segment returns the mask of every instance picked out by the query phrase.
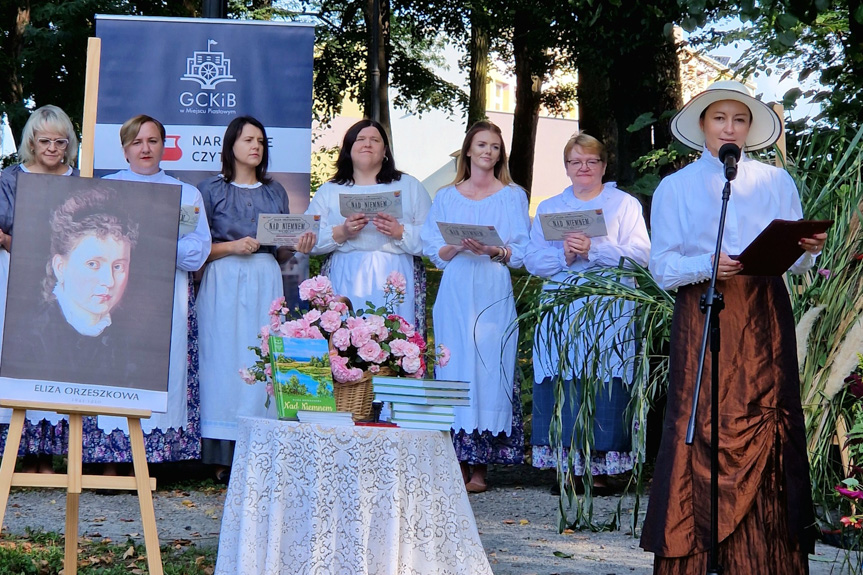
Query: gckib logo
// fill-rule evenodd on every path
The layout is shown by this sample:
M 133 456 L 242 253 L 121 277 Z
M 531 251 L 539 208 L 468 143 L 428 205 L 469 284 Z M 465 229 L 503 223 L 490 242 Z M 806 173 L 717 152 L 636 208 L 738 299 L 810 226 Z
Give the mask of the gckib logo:
M 218 45 L 217 41 L 208 38 L 206 51 L 194 51 L 191 57 L 186 58 L 186 72 L 180 77 L 181 81 L 197 82 L 201 88 L 198 92 L 184 91 L 179 95 L 180 113 L 235 115 L 236 111 L 237 100 L 235 92 L 220 91 L 216 88 L 220 83 L 237 81 L 231 73 L 231 60 L 225 56 L 225 52 L 211 50 L 213 45 Z

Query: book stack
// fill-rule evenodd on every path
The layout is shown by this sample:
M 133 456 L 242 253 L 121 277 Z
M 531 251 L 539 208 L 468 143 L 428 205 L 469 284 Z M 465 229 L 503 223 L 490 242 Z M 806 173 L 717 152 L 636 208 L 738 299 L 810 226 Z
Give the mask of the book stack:
M 469 386 L 468 382 L 391 377 L 373 377 L 373 388 L 375 400 L 390 404 L 391 422 L 403 428 L 414 429 L 449 431 L 454 421 L 454 406 L 469 406 Z
M 329 426 L 340 426 L 345 425 L 350 426 L 354 425 L 351 412 L 326 412 L 302 410 L 297 410 L 297 419 L 302 423 L 314 423 Z

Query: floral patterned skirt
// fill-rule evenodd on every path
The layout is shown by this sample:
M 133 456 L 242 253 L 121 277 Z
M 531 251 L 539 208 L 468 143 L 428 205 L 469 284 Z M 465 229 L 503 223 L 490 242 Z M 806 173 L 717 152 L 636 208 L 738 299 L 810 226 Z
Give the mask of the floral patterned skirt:
M 455 452 L 458 460 L 472 464 L 522 464 L 524 460 L 524 431 L 520 397 L 521 379 L 520 371 L 516 368 L 515 372 L 512 400 L 512 426 L 509 434 L 502 432 L 495 434 L 489 431 L 480 432 L 476 430 L 469 432 L 462 430 L 452 436 Z
M 22 457 L 26 455 L 63 455 L 67 453 L 68 447 L 68 420 L 62 419 L 55 425 L 44 419 L 34 423 L 29 420 L 25 420 L 18 456 Z M 9 424 L 1 424 L 0 429 L 0 453 L 4 450 L 9 430 Z

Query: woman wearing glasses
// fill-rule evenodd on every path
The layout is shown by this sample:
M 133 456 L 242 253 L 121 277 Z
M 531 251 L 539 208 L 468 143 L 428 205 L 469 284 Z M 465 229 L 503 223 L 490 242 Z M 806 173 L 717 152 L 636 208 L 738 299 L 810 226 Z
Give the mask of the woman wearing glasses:
M 62 109 L 52 105 L 46 105 L 34 111 L 24 126 L 19 153 L 21 163 L 4 169 L 0 178 L 0 250 L 0 334 L 5 320 L 5 305 L 13 227 L 13 219 L 18 173 L 49 174 L 63 176 L 78 176 L 78 170 L 73 167 L 78 152 L 78 141 L 71 121 Z M 54 413 L 44 412 L 28 412 L 19 455 L 24 456 L 24 471 L 52 473 L 52 456 L 65 454 L 68 428 L 66 419 Z M 0 417 L 8 421 L 8 412 L 4 412 Z M 5 443 L 5 428 L 0 446 Z
M 534 340 L 533 447 L 533 466 L 543 468 L 556 468 L 560 457 L 566 463 L 569 449 L 580 433 L 576 426 L 585 378 L 592 378 L 594 412 L 592 452 L 589 463 L 594 487 L 603 489 L 607 475 L 620 474 L 632 469 L 630 432 L 625 413 L 630 397 L 631 370 L 626 359 L 634 354 L 633 339 L 626 334 L 627 316 L 632 307 L 622 304 L 614 318 L 606 316 L 587 321 L 577 315 L 586 302 L 577 300 L 564 309 L 556 309 L 536 331 Z M 613 182 L 602 184 L 608 160 L 605 146 L 592 136 L 582 133 L 571 138 L 565 146 L 563 156 L 566 172 L 572 183 L 560 194 L 544 201 L 538 206 L 524 265 L 531 274 L 550 279 L 544 287 L 546 297 L 551 297 L 558 284 L 575 282 L 571 274 L 617 267 L 622 257 L 630 258 L 645 267 L 648 263 L 650 244 L 640 203 L 632 196 L 617 188 Z M 602 210 L 607 235 L 589 237 L 583 232 L 569 232 L 562 241 L 546 240 L 540 219 L 543 214 L 589 211 Z M 554 390 L 559 377 L 563 385 L 561 438 L 564 450 L 557 454 L 549 443 L 549 427 L 555 404 Z M 580 448 L 573 455 L 573 474 L 582 476 L 587 463 Z M 562 361 L 560 351 L 565 346 L 568 358 Z

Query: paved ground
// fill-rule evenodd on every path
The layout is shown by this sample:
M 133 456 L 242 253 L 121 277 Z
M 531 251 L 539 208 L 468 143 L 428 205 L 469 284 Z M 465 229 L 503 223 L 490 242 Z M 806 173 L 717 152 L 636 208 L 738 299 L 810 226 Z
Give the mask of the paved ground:
M 554 476 L 531 469 L 511 469 L 490 470 L 489 480 L 492 488 L 485 493 L 470 496 L 480 534 L 495 575 L 649 575 L 652 571 L 652 556 L 642 551 L 626 526 L 622 530 L 602 533 L 580 532 L 558 534 L 557 498 L 548 492 Z M 184 490 L 180 489 L 164 489 L 156 492 L 154 499 L 161 542 L 217 546 L 224 493 L 223 489 Z M 80 533 L 92 538 L 108 538 L 123 544 L 127 538 L 142 539 L 137 496 L 126 494 L 107 496 L 85 491 L 81 498 Z M 24 533 L 26 528 L 50 531 L 63 531 L 66 498 L 61 490 L 17 490 L 11 495 L 5 523 L 11 533 Z M 810 562 L 812 575 L 839 575 L 844 551 L 821 545 Z M 596 499 L 595 516 L 600 519 L 609 518 L 618 503 L 618 497 L 604 497 Z M 624 499 L 622 505 L 625 526 L 631 513 L 632 499 Z

